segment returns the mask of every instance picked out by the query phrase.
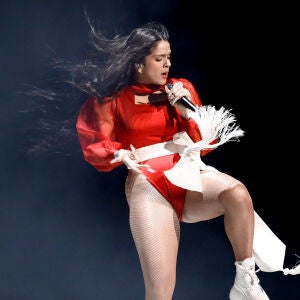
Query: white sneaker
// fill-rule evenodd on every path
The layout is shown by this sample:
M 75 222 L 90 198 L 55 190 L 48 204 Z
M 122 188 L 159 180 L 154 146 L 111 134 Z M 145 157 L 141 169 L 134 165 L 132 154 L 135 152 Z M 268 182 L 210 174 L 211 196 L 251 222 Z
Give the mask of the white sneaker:
M 269 298 L 259 283 L 259 280 L 256 274 L 255 269 L 255 265 L 254 258 L 252 257 L 246 259 L 241 262 L 235 262 L 236 268 L 236 274 L 234 284 L 230 291 L 229 296 L 230 300 L 270 300 Z

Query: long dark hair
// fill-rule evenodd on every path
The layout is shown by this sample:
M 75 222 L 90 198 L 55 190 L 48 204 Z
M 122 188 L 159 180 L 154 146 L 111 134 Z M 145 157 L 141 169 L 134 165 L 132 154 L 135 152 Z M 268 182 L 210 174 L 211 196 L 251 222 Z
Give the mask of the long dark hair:
M 109 96 L 122 89 L 132 82 L 135 70 L 135 63 L 143 63 L 145 56 L 149 55 L 151 49 L 158 41 L 165 40 L 169 40 L 169 36 L 168 31 L 165 26 L 158 22 L 150 22 L 133 30 L 127 35 L 123 36 L 117 35 L 110 39 L 104 36 L 100 31 L 96 31 L 88 18 L 90 29 L 90 41 L 95 51 L 93 52 L 83 65 L 77 65 L 70 69 L 73 79 L 72 84 L 81 90 L 91 94 L 95 94 L 100 97 Z
M 75 128 L 76 118 L 83 100 L 90 96 L 96 96 L 99 101 L 104 97 L 110 97 L 115 94 L 133 81 L 136 63 L 143 63 L 145 56 L 149 55 L 151 48 L 155 46 L 158 41 L 165 40 L 169 41 L 169 36 L 168 31 L 165 26 L 160 23 L 155 21 L 149 22 L 132 30 L 128 35 L 121 35 L 117 34 L 111 38 L 106 37 L 101 31 L 97 31 L 88 17 L 86 15 L 89 26 L 89 42 L 92 47 L 87 53 L 83 62 L 79 63 L 70 62 L 60 58 L 53 58 L 50 64 L 50 68 L 56 75 L 50 75 L 56 79 L 53 87 L 45 89 L 41 88 L 34 88 L 24 93 L 30 96 L 29 106 L 26 112 L 31 112 L 34 116 L 34 123 L 28 134 L 31 138 L 30 144 L 28 148 L 28 152 L 38 154 L 47 152 L 51 154 L 56 153 L 67 155 L 74 151 L 68 151 L 68 149 L 80 149 L 72 146 L 72 141 L 77 141 L 77 134 Z

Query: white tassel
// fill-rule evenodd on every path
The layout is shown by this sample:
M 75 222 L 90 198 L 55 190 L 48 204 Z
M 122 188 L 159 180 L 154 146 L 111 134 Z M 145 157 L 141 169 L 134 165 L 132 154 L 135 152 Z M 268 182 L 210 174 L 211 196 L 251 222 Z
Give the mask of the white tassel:
M 290 269 L 288 268 L 283 269 L 284 276 L 285 275 L 296 275 L 300 274 L 300 261 L 298 261 L 295 265 L 295 266 Z M 296 256 L 299 258 L 299 257 L 297 254 Z
M 202 136 L 202 140 L 185 149 L 184 153 L 187 154 L 194 150 L 199 150 L 204 149 L 215 148 L 227 142 L 232 141 L 238 141 L 240 137 L 244 135 L 244 131 L 236 124 L 236 119 L 231 110 L 228 110 L 222 107 L 218 110 L 213 106 L 209 105 L 198 107 L 197 111 L 189 114 L 190 117 L 194 119 L 198 126 Z M 218 142 L 214 144 L 209 144 L 216 140 L 217 138 Z
M 297 265 L 290 269 L 286 268 L 283 271 L 284 275 L 296 275 L 300 274 L 300 264 Z

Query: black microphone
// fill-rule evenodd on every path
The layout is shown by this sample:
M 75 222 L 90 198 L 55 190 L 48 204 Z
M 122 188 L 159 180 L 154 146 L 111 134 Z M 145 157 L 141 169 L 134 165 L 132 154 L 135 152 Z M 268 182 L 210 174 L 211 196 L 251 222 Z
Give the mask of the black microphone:
M 195 112 L 197 111 L 197 107 L 189 100 L 185 97 L 184 96 L 178 100 L 176 100 L 187 108 Z M 167 84 L 168 89 L 172 89 L 173 85 L 170 83 Z

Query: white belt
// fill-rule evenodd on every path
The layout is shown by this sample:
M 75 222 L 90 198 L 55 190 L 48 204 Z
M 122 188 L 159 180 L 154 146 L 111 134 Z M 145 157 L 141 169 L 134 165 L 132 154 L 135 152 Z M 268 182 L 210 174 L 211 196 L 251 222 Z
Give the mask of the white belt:
M 200 150 L 199 149 L 191 151 L 188 155 L 183 155 L 184 149 L 188 146 L 195 144 L 191 139 L 186 132 L 180 132 L 173 135 L 173 140 L 165 142 L 155 144 L 143 147 L 136 149 L 133 153 L 137 162 L 141 162 L 150 159 L 163 156 L 177 153 L 181 155 L 180 159 L 174 167 L 169 170 L 164 171 L 165 176 L 175 185 L 189 190 L 194 191 L 202 192 L 202 188 L 200 170 L 217 170 L 210 166 L 205 165 L 202 161 L 200 157 Z
M 182 154 L 184 149 L 186 146 L 194 144 L 190 137 L 188 136 L 186 132 L 181 132 L 174 134 L 173 139 L 173 140 L 168 141 L 147 146 L 136 149 L 133 153 L 138 163 L 139 162 L 146 161 L 146 160 L 154 158 L 168 155 L 177 153 Z

